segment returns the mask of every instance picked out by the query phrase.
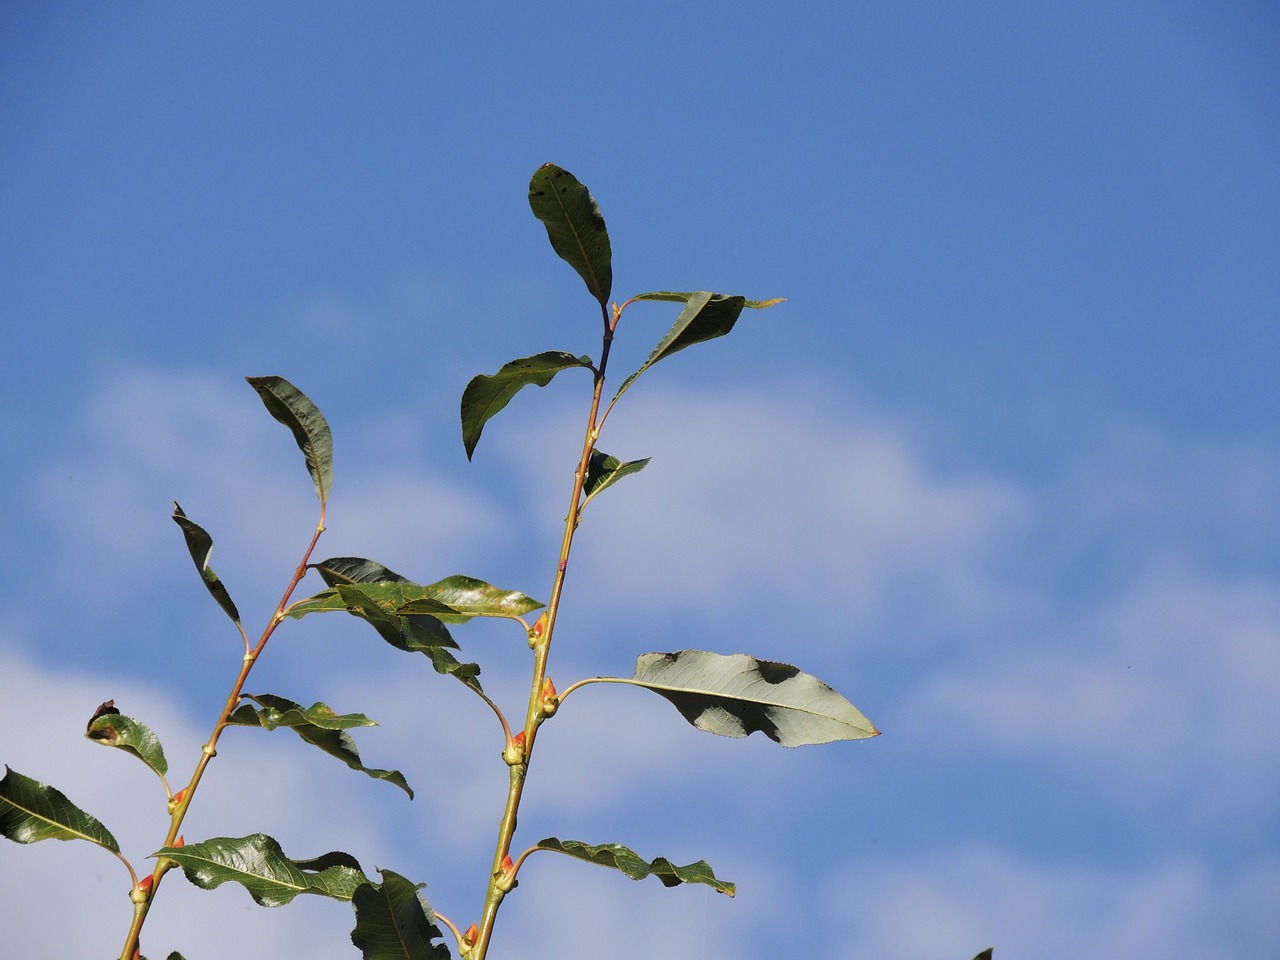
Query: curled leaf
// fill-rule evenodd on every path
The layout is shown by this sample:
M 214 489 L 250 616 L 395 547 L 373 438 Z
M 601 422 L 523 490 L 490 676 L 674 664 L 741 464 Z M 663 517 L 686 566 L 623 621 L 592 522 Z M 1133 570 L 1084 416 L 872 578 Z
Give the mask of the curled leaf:
M 186 517 L 176 500 L 172 517 L 182 531 L 189 553 L 209 592 L 234 623 L 239 624 L 240 620 L 237 608 L 217 575 L 209 565 L 209 560 L 213 547 L 213 542 L 209 534 L 201 527 Z
M 463 393 L 461 403 L 461 424 L 466 456 L 470 460 L 487 421 L 500 412 L 519 391 L 528 385 L 545 386 L 562 370 L 578 367 L 592 369 L 591 359 L 586 356 L 576 357 L 572 354 L 556 351 L 549 351 L 507 362 L 493 375 L 478 375 L 469 382 Z
M 332 486 L 332 436 L 326 420 L 312 401 L 286 379 L 276 376 L 246 377 L 247 381 L 258 393 L 269 413 L 278 421 L 290 429 L 299 448 L 303 452 L 307 469 L 312 478 L 318 497 L 322 504 L 326 503 Z
M 339 759 L 352 769 L 362 772 L 371 777 L 392 783 L 406 792 L 411 800 L 414 795 L 400 771 L 366 767 L 362 762 L 354 741 L 344 730 L 351 727 L 377 725 L 362 714 L 338 715 L 324 703 L 317 703 L 306 709 L 296 702 L 271 694 L 245 695 L 260 705 L 259 710 L 247 703 L 239 705 L 228 718 L 230 725 L 259 726 L 269 731 L 282 727 L 290 728 L 304 741 Z
M 665 886 L 670 887 L 683 883 L 698 883 L 707 885 L 720 892 L 732 897 L 736 890 L 735 884 L 717 879 L 710 865 L 704 859 L 685 866 L 677 866 L 665 858 L 646 861 L 625 845 L 615 843 L 592 846 L 577 840 L 560 840 L 554 837 L 541 840 L 536 848 L 556 851 L 595 864 L 619 870 L 631 879 L 640 880 L 652 875 L 657 877 Z
M 85 735 L 88 739 L 104 745 L 121 749 L 137 757 L 162 778 L 167 772 L 167 764 L 160 741 L 154 732 L 144 724 L 120 713 L 113 706 L 104 710 L 105 703 L 95 714 L 87 726 Z

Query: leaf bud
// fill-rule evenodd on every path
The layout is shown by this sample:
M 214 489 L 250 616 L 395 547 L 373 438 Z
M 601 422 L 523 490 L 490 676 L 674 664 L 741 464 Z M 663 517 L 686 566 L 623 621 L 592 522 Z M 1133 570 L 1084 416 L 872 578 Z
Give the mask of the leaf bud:
M 132 902 L 136 904 L 144 903 L 148 899 L 153 883 L 153 875 L 147 875 L 135 886 L 131 889 L 129 895 Z
M 477 940 L 478 934 L 478 928 L 474 922 L 464 933 L 462 937 L 463 942 L 468 946 L 473 946 Z
M 495 887 L 504 894 L 510 892 L 517 884 L 515 876 L 515 866 L 509 854 L 504 857 L 500 870 L 494 876 Z
M 185 794 L 185 787 L 184 787 L 171 796 L 168 802 L 168 812 L 172 815 L 180 805 Z
M 525 744 L 525 731 L 522 730 L 513 737 L 503 752 L 503 759 L 510 766 L 516 766 L 523 763 L 526 757 Z
M 529 630 L 528 641 L 530 648 L 536 648 L 545 635 L 547 616 L 545 611 Z
M 174 848 L 180 848 L 184 846 L 184 839 L 183 835 L 179 835 L 176 839 L 173 845 Z
M 544 716 L 549 717 L 554 715 L 558 709 L 560 700 L 554 685 L 550 677 L 544 679 L 541 705 Z

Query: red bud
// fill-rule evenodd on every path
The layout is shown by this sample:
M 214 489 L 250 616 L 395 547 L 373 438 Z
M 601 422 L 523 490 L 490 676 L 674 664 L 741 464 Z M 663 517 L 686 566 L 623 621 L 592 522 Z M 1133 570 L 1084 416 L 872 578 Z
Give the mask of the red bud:
M 513 744 L 524 747 L 526 735 L 524 730 L 522 730 L 513 737 L 512 740 Z
M 478 928 L 474 922 L 463 935 L 462 940 L 468 945 L 474 945 L 478 936 Z
M 153 884 L 154 879 L 152 875 L 147 875 L 140 881 L 139 886 L 143 891 L 149 891 Z
M 179 835 L 173 845 L 174 848 L 180 848 L 184 846 L 184 837 L 181 835 Z
M 514 869 L 514 864 L 510 856 L 506 855 L 502 863 L 502 872 L 505 874 L 510 874 Z

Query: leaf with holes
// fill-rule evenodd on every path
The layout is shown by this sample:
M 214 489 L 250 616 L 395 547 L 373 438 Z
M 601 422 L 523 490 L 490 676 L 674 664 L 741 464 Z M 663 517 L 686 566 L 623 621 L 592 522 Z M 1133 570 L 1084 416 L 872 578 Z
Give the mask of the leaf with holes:
M 7 766 L 5 775 L 0 781 L 0 835 L 20 843 L 27 844 L 49 839 L 66 840 L 87 840 L 118 854 L 119 846 L 112 834 L 98 820 L 75 805 L 57 789 L 20 774 Z
M 880 733 L 855 706 L 824 682 L 787 664 L 761 660 L 742 654 L 728 655 L 688 650 L 674 653 L 649 653 L 639 657 L 632 678 L 602 678 L 648 688 L 673 703 L 685 719 L 702 731 L 739 739 L 757 731 L 786 747 L 874 737 Z
M 545 386 L 562 370 L 578 367 L 593 369 L 590 357 L 584 356 L 579 357 L 563 352 L 549 351 L 507 362 L 493 375 L 478 375 L 469 382 L 463 393 L 461 403 L 461 424 L 466 455 L 470 460 L 487 421 L 500 412 L 519 391 L 528 385 Z
M 389 870 L 380 870 L 382 884 L 364 883 L 357 889 L 352 899 L 357 923 L 351 934 L 352 943 L 361 950 L 364 960 L 448 960 L 450 953 L 445 944 L 431 942 L 443 938 L 434 911 L 419 891 L 427 885 L 416 884 Z
M 588 189 L 569 172 L 548 162 L 538 169 L 531 179 L 529 187 L 529 202 L 534 215 L 543 223 L 554 251 L 580 275 L 592 296 L 603 306 L 607 306 L 612 284 L 610 240 L 599 205 Z
M 285 856 L 278 842 L 270 836 L 260 833 L 241 838 L 221 837 L 179 847 L 164 847 L 152 856 L 173 861 L 182 869 L 188 880 L 202 889 L 213 889 L 225 882 L 235 882 L 244 887 L 258 905 L 274 907 L 286 904 L 301 894 L 315 894 L 338 900 L 350 900 L 358 887 L 368 881 L 356 860 L 345 853 L 332 852 L 311 860 L 295 861 Z
M 94 742 L 121 749 L 137 757 L 162 778 L 167 772 L 167 763 L 160 741 L 154 732 L 144 724 L 120 713 L 114 706 L 114 701 L 108 701 L 99 707 L 87 725 L 85 736 Z
M 299 448 L 303 452 L 307 469 L 312 478 L 318 497 L 322 504 L 326 503 L 332 486 L 332 436 L 326 420 L 312 401 L 288 381 L 281 377 L 270 376 L 266 377 L 246 377 L 247 381 L 258 393 L 269 413 L 278 421 L 290 429 Z
M 186 517 L 179 504 L 175 500 L 172 518 L 180 526 L 190 555 L 208 590 L 218 604 L 237 626 L 241 620 L 237 609 L 225 587 L 208 563 L 213 547 L 213 542 L 209 534 L 201 527 Z
M 637 378 L 655 363 L 689 346 L 726 335 L 731 331 L 744 308 L 764 309 L 784 301 L 780 298 L 763 301 L 752 301 L 740 296 L 731 296 L 703 291 L 693 292 L 654 292 L 640 295 L 633 299 L 681 302 L 685 304 L 673 325 L 641 367 L 625 380 L 615 395 L 615 400 L 622 395 Z
M 670 887 L 683 883 L 704 884 L 733 898 L 736 889 L 735 884 L 717 879 L 710 865 L 704 859 L 685 866 L 677 866 L 665 858 L 646 861 L 626 846 L 616 843 L 591 846 L 579 841 L 548 838 L 537 843 L 536 848 L 555 851 L 595 864 L 619 870 L 631 879 L 640 880 L 652 875 L 657 877 L 665 886 Z
M 260 705 L 260 710 L 247 703 L 237 707 L 228 718 L 229 724 L 261 727 L 269 731 L 282 727 L 290 728 L 304 741 L 343 761 L 346 765 L 373 778 L 387 781 L 401 788 L 412 799 L 414 795 L 400 771 L 369 768 L 363 764 L 353 739 L 345 732 L 345 728 L 377 725 L 362 714 L 338 715 L 324 703 L 317 703 L 305 709 L 299 704 L 285 698 L 269 694 L 245 695 Z

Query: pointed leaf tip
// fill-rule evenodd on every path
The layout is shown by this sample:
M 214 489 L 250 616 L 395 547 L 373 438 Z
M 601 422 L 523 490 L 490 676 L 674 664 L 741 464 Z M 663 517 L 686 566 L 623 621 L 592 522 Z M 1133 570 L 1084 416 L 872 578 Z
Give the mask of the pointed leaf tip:
M 759 731 L 782 746 L 791 747 L 874 737 L 880 733 L 851 702 L 820 680 L 787 664 L 758 660 L 745 654 L 727 655 L 687 650 L 674 653 L 649 653 L 638 658 L 633 677 L 620 681 L 644 687 L 668 699 L 689 722 L 699 729 L 722 736 L 740 738 Z
M 19 843 L 26 844 L 48 839 L 67 840 L 87 840 L 119 854 L 118 843 L 108 829 L 98 820 L 78 807 L 57 789 L 20 774 L 5 765 L 5 777 L 0 778 L 0 835 Z
M 626 846 L 618 843 L 591 845 L 575 840 L 562 840 L 553 837 L 540 840 L 536 848 L 559 852 L 587 862 L 619 870 L 632 880 L 639 880 L 655 875 L 667 888 L 688 882 L 704 884 L 730 897 L 735 896 L 736 888 L 734 883 L 718 879 L 707 861 L 703 860 L 684 866 L 677 866 L 663 856 L 648 862 Z
M 588 189 L 569 172 L 548 162 L 534 173 L 529 186 L 529 202 L 534 215 L 543 223 L 554 251 L 580 275 L 593 297 L 603 306 L 607 305 L 612 285 L 610 240 L 599 205 Z
M 312 478 L 318 496 L 322 504 L 326 502 L 332 487 L 332 436 L 326 420 L 312 401 L 286 379 L 276 376 L 247 377 L 246 381 L 258 392 L 268 412 L 278 421 L 290 429 L 298 446 L 304 455 L 307 469 Z
M 500 412 L 519 391 L 528 385 L 545 386 L 562 370 L 577 367 L 592 369 L 591 358 L 558 351 L 548 351 L 508 362 L 495 375 L 478 375 L 470 381 L 464 391 L 461 402 L 461 427 L 467 457 L 470 461 L 486 422 Z
M 189 553 L 209 592 L 218 604 L 234 623 L 239 624 L 240 620 L 237 608 L 220 579 L 209 564 L 209 559 L 213 549 L 213 541 L 209 534 L 200 526 L 188 518 L 175 500 L 172 518 L 182 531 Z

